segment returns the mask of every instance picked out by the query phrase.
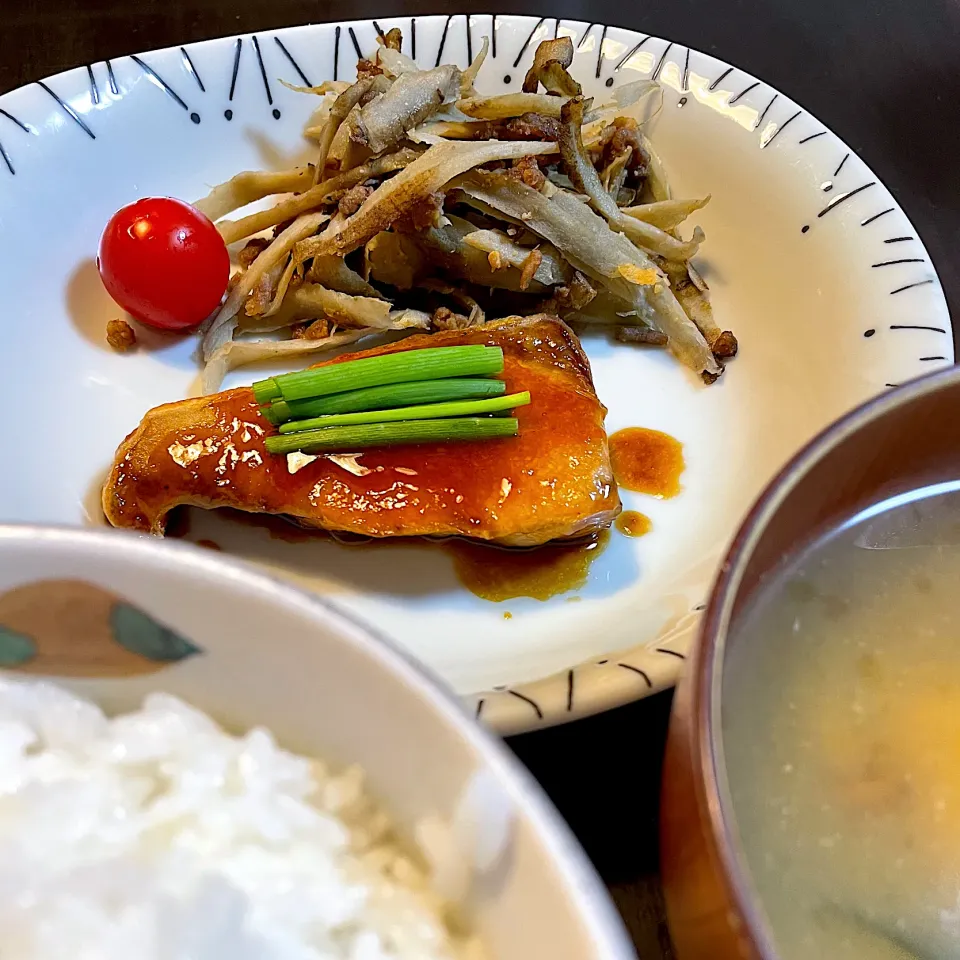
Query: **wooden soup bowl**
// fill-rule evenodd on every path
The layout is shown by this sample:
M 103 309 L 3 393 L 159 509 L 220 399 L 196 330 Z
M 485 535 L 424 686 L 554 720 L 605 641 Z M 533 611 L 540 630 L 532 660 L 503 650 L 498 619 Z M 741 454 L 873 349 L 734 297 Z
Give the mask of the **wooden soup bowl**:
M 661 810 L 661 857 L 669 926 L 680 960 L 775 960 L 777 953 L 739 846 L 719 747 L 722 679 L 729 652 L 737 647 L 740 620 L 766 578 L 799 550 L 870 505 L 923 486 L 960 478 L 960 369 L 952 368 L 913 382 L 871 401 L 835 423 L 800 452 L 773 480 L 746 517 L 723 562 L 702 621 L 700 639 L 674 700 L 665 760 Z

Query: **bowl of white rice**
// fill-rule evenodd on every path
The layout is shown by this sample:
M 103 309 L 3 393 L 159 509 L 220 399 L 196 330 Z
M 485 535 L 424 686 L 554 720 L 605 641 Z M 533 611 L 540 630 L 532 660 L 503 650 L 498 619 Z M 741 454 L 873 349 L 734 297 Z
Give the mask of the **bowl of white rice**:
M 369 628 L 314 597 L 210 551 L 117 533 L 0 526 L 0 953 L 20 960 L 456 960 L 618 960 L 635 956 L 604 888 L 570 833 L 530 776 L 432 678 Z

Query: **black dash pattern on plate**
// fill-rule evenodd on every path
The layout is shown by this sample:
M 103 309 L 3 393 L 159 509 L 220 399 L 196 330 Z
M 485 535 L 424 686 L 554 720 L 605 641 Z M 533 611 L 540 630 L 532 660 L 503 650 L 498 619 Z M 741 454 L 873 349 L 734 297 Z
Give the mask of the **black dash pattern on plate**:
M 605 23 L 602 28 L 601 37 L 598 46 L 598 52 L 595 73 L 595 78 L 599 79 L 601 75 L 603 62 L 605 53 L 605 44 L 608 28 L 608 27 Z
M 663 68 L 666 62 L 668 56 L 673 46 L 673 42 L 668 42 L 652 74 L 651 78 L 654 82 L 658 81 Z
M 12 122 L 24 132 L 37 135 L 37 131 L 33 128 L 25 124 L 16 117 L 4 109 L 0 108 L 0 115 L 6 118 Z M 4 145 L 0 142 L 0 156 L 11 175 L 16 175 L 16 171 L 14 167 L 11 159 Z
M 860 226 L 864 227 L 872 223 L 878 219 L 894 211 L 895 208 L 887 208 L 861 221 Z
M 645 682 L 648 689 L 652 689 L 653 685 L 648 674 L 643 670 L 632 665 L 620 662 L 618 662 L 617 666 L 640 676 Z
M 434 66 L 435 68 L 440 66 L 449 28 L 453 15 L 448 15 L 444 24 Z
M 180 50 L 184 65 L 187 70 L 194 78 L 201 92 L 206 93 L 205 86 L 188 52 L 185 47 L 181 47 Z
M 773 96 L 764 108 L 758 117 L 753 127 L 754 131 L 758 130 L 761 126 L 770 110 L 780 95 L 775 92 Z
M 900 324 L 889 325 L 889 330 L 911 330 L 935 332 L 941 334 L 947 334 L 946 328 L 924 325 Z
M 23 132 L 36 135 L 39 133 L 36 129 L 20 120 L 15 116 L 4 109 L 0 108 L 0 116 L 5 117 L 19 127 Z
M 234 47 L 234 55 L 229 89 L 228 94 L 228 102 L 233 102 L 238 76 L 239 68 L 243 45 L 243 38 L 237 38 Z M 223 114 L 228 121 L 233 119 L 233 109 L 227 108 Z
M 55 100 L 68 116 L 92 139 L 97 139 L 94 133 L 84 120 L 69 103 L 64 100 L 49 86 L 43 81 L 37 81 L 37 85 L 41 87 L 51 98 Z
M 117 96 L 120 92 L 113 68 L 112 61 L 109 59 L 105 61 L 107 70 L 109 88 L 112 95 Z
M 890 291 L 891 295 L 902 293 L 915 288 L 931 284 L 934 282 L 932 278 L 928 278 L 923 280 L 918 281 L 901 286 Z
M 871 181 L 835 197 L 817 214 L 817 218 L 821 218 L 843 203 L 866 190 L 876 185 L 876 181 Z
M 187 104 L 177 93 L 153 68 L 137 55 L 132 55 L 131 58 L 144 72 L 151 81 L 159 87 L 175 102 L 183 109 L 189 113 L 191 121 L 198 125 L 201 118 L 196 112 L 191 112 Z
M 295 70 L 298 76 L 305 86 L 309 87 L 313 85 L 304 72 L 280 38 L 275 36 L 274 40 L 279 49 Z
M 798 110 L 780 125 L 776 129 L 771 136 L 760 144 L 761 149 L 768 147 L 789 125 L 791 123 L 800 116 L 802 111 Z
M 674 657 L 682 660 L 686 659 L 685 655 L 676 651 L 666 648 L 655 648 L 656 652 Z
M 740 101 L 747 94 L 759 86 L 759 81 L 755 81 L 749 85 L 729 100 L 729 104 L 732 105 Z
M 523 43 L 513 62 L 513 67 L 517 69 L 523 56 L 536 33 L 547 19 L 545 17 L 541 17 L 531 31 Z
M 513 689 L 509 689 L 505 691 L 512 696 L 530 705 L 534 710 L 538 719 L 543 720 L 543 713 L 539 705 L 531 698 Z
M 272 107 L 272 116 L 276 119 L 280 119 L 281 113 L 274 105 L 272 93 L 258 37 L 254 34 L 252 41 L 257 59 L 260 73 L 269 106 Z
M 901 258 L 892 260 L 882 261 L 871 264 L 871 268 L 878 268 L 910 263 L 921 263 L 925 262 L 923 258 Z
M 708 90 L 711 91 L 715 90 L 719 85 L 734 69 L 733 67 L 728 67 L 709 85 Z
M 358 59 L 364 59 L 364 57 L 355 32 L 353 27 L 349 25 L 348 31 Z
M 90 87 L 91 102 L 95 105 L 99 105 L 101 101 L 100 94 L 96 79 L 92 65 L 86 65 Z

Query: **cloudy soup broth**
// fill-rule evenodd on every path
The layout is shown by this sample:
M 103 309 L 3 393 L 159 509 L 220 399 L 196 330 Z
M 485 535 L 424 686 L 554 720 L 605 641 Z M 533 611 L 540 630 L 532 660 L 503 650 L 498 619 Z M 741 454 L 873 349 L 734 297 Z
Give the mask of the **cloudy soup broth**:
M 812 547 L 768 580 L 731 634 L 722 684 L 721 738 L 734 819 L 749 870 L 781 960 L 960 959 L 960 481 L 912 492 L 869 509 Z

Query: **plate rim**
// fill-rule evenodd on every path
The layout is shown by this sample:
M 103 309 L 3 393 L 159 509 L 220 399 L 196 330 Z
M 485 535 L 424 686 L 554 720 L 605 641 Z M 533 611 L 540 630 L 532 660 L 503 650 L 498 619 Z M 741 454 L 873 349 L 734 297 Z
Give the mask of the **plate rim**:
M 681 73 L 681 107 L 692 92 L 687 87 L 692 55 L 721 68 L 708 90 L 714 91 L 733 74 L 738 74 L 738 93 L 730 89 L 730 103 L 761 92 L 767 104 L 753 129 L 744 134 L 759 137 L 761 150 L 773 142 L 790 123 L 804 115 L 817 123 L 819 130 L 802 141 L 825 138 L 845 151 L 837 173 L 854 150 L 801 104 L 734 63 L 688 45 L 623 26 L 565 18 L 493 12 L 469 13 L 460 12 L 316 22 L 223 36 L 126 55 L 122 58 L 134 60 L 151 80 L 163 88 L 199 124 L 200 118 L 143 58 L 182 56 L 184 68 L 206 92 L 188 51 L 215 44 L 252 40 L 262 67 L 258 38 L 272 37 L 297 73 L 307 78 L 280 39 L 311 29 L 330 30 L 339 39 L 346 32 L 354 41 L 345 48 L 348 62 L 358 47 L 354 27 L 381 32 L 380 22 L 389 26 L 409 24 L 441 33 L 438 61 L 454 21 L 461 21 L 475 53 L 483 33 L 474 22 L 488 19 L 493 36 L 502 21 L 531 29 L 511 68 L 519 77 L 524 59 L 531 60 L 537 41 L 572 29 L 578 51 L 593 32 L 597 37 L 597 80 L 613 58 L 605 56 L 604 45 L 609 34 L 623 44 L 628 53 L 618 55 L 605 85 L 612 86 L 614 74 L 650 41 L 661 54 L 650 70 L 637 71 L 638 76 L 659 77 L 666 64 L 675 63 Z M 474 716 L 504 736 L 555 725 L 618 707 L 668 689 L 679 679 L 687 653 L 670 646 L 676 639 L 700 632 L 696 624 L 706 603 L 700 603 L 657 636 L 628 648 L 585 660 L 536 680 L 505 685 L 461 696 L 461 701 Z M 93 63 L 65 70 L 0 94 L 0 113 L 29 134 L 39 132 L 17 118 L 17 103 L 38 87 L 59 104 L 61 110 L 95 140 L 95 135 L 67 98 L 55 90 L 60 79 L 75 76 L 88 79 L 92 103 L 101 102 Z M 953 333 L 953 325 L 936 266 L 906 212 L 881 179 L 864 163 L 872 181 L 866 185 L 834 196 L 818 216 L 868 187 L 877 187 L 885 209 L 862 224 L 896 211 L 909 224 L 922 250 L 927 277 L 890 292 L 897 293 L 932 284 L 945 322 Z M 789 105 L 790 116 L 759 131 L 773 104 Z M 15 167 L 4 136 L 0 140 L 0 168 L 15 176 Z M 120 94 L 109 58 L 104 80 L 113 96 Z M 954 362 L 953 338 L 942 360 Z M 268 99 L 273 103 L 264 71 Z M 716 571 L 704 599 L 711 593 Z

